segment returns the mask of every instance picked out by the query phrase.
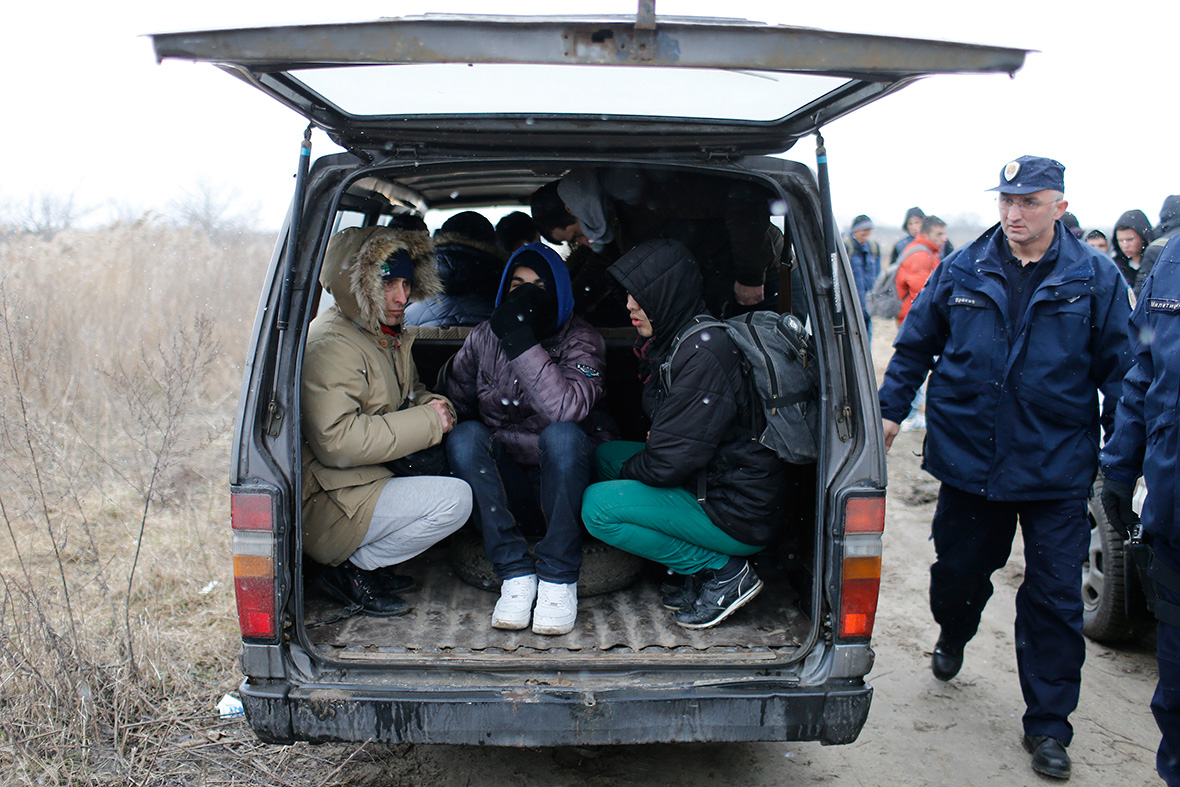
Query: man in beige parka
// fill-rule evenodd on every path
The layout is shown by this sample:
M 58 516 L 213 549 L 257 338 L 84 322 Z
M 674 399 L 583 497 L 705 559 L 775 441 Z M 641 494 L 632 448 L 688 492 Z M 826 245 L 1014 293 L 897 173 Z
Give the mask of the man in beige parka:
M 392 567 L 417 555 L 461 527 L 471 513 L 471 492 L 465 481 L 443 476 L 396 477 L 386 464 L 438 444 L 454 424 L 454 409 L 447 399 L 428 392 L 421 383 L 411 355 L 412 338 L 402 330 L 406 303 L 431 297 L 441 291 L 431 242 L 427 233 L 379 227 L 345 229 L 330 239 L 319 280 L 336 302 L 311 322 L 305 352 L 302 383 L 303 469 L 303 544 L 306 554 L 325 566 L 320 582 L 327 593 L 374 616 L 403 615 L 410 607 L 397 594 L 413 588 L 413 579 L 393 573 Z

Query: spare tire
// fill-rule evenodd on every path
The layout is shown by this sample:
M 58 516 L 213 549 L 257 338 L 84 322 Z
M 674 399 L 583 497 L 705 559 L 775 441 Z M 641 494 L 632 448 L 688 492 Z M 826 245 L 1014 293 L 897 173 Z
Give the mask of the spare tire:
M 578 581 L 578 595 L 583 597 L 596 595 L 621 589 L 631 584 L 644 568 L 645 560 L 583 534 L 582 563 Z M 465 527 L 449 539 L 451 562 L 458 576 L 469 584 L 491 592 L 498 592 L 501 582 L 486 557 L 482 540 L 472 527 Z M 529 551 L 532 555 L 536 540 L 530 540 Z

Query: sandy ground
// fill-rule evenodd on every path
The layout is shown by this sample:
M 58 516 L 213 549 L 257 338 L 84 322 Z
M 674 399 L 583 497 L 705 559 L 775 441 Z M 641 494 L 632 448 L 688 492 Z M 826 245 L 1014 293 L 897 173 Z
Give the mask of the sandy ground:
M 979 635 L 969 645 L 962 673 L 951 683 L 938 682 L 929 671 L 930 650 L 938 635 L 927 605 L 928 570 L 934 551 L 928 537 L 937 483 L 919 468 L 922 431 L 901 433 L 889 457 L 889 491 L 882 586 L 874 640 L 877 661 L 868 679 L 876 690 L 868 721 L 856 743 L 828 748 L 816 743 L 656 745 L 586 749 L 491 749 L 438 746 L 371 747 L 345 766 L 338 759 L 327 776 L 305 774 L 317 784 L 414 785 L 562 785 L 566 787 L 701 787 L 728 783 L 747 787 L 818 784 L 1006 787 L 1054 782 L 1035 775 L 1021 746 L 1023 704 L 1015 668 L 1013 637 L 1014 598 L 1024 570 L 1019 538 L 1009 564 L 995 576 L 996 592 L 985 611 Z M 1153 643 L 1150 639 L 1120 649 L 1088 643 L 1079 708 L 1071 719 L 1076 733 L 1070 752 L 1075 767 L 1071 784 L 1083 787 L 1163 784 L 1154 773 L 1154 756 L 1159 737 L 1148 707 L 1156 678 Z M 879 324 L 873 347 L 880 373 L 888 359 L 893 327 Z M 342 750 L 327 746 L 319 751 L 329 761 Z

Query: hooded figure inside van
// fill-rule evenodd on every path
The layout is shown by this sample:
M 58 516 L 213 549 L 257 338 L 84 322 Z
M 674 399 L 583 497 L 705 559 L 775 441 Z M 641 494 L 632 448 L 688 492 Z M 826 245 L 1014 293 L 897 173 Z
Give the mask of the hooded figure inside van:
M 604 392 L 605 344 L 600 334 L 582 318 L 573 314 L 573 293 L 564 261 L 547 245 L 533 242 L 518 249 L 505 266 L 492 318 L 475 327 L 442 375 L 441 389 L 451 398 L 463 420 L 446 441 L 452 471 L 471 485 L 475 499 L 476 517 L 488 557 L 503 585 L 491 624 L 496 628 L 523 629 L 531 622 L 534 634 L 564 634 L 572 629 L 576 616 L 576 585 L 581 565 L 581 499 L 589 477 L 594 442 L 590 416 Z M 543 535 L 530 556 L 527 534 Z
M 643 407 L 652 424 L 646 443 L 619 441 L 602 445 L 596 457 L 599 478 L 607 479 L 586 491 L 582 514 L 589 532 L 609 544 L 660 563 L 688 578 L 683 588 L 664 597 L 665 607 L 674 611 L 675 623 L 688 629 L 707 628 L 720 623 L 757 594 L 763 585 L 745 558 L 762 550 L 777 535 L 787 503 L 787 468 L 774 452 L 757 441 L 761 412 L 742 370 L 742 353 L 723 330 L 704 330 L 683 341 L 670 359 L 676 339 L 705 309 L 697 266 L 689 249 L 678 241 L 660 240 L 639 244 L 608 269 L 629 294 L 628 306 L 641 339 L 637 346 L 643 390 Z M 670 362 L 667 385 L 659 367 Z
M 345 602 L 359 603 L 369 614 L 400 614 L 408 609 L 403 603 L 390 603 L 391 588 L 405 589 L 407 578 L 376 572 L 409 559 L 460 527 L 470 514 L 470 489 L 461 481 L 445 477 L 396 477 L 386 464 L 440 443 L 455 419 L 450 402 L 424 389 L 411 356 L 412 338 L 402 332 L 401 317 L 388 317 L 386 289 L 409 283 L 410 299 L 429 297 L 439 289 L 432 246 L 426 233 L 378 227 L 345 229 L 330 239 L 319 281 L 336 302 L 312 321 L 305 350 L 302 383 L 302 528 L 304 552 L 327 567 L 323 576 L 325 590 Z

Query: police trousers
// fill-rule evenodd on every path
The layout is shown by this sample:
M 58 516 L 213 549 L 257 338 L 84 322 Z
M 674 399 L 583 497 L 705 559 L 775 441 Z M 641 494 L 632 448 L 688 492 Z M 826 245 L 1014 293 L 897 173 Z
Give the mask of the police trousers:
M 1026 736 L 1049 735 L 1068 745 L 1073 736 L 1068 717 L 1077 706 L 1085 647 L 1082 631 L 1081 569 L 1088 551 L 1089 529 L 1085 500 L 994 501 L 942 484 L 931 528 L 937 559 L 931 568 L 930 601 L 934 620 L 941 626 L 941 638 L 953 646 L 963 646 L 976 634 L 984 607 L 994 591 L 990 576 L 1008 562 L 1018 521 L 1024 541 L 1025 575 L 1016 597 L 1015 646 L 1019 679 L 1027 708 L 1022 720 Z

